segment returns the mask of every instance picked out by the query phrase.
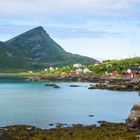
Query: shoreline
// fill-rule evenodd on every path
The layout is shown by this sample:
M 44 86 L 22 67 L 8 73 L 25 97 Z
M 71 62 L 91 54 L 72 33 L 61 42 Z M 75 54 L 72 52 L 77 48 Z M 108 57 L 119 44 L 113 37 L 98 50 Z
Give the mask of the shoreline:
M 138 140 L 138 132 L 130 131 L 128 129 L 125 123 L 115 123 L 107 122 L 103 121 L 100 126 L 93 125 L 85 126 L 84 126 L 80 124 L 74 125 L 71 127 L 64 127 L 64 128 L 60 126 L 59 127 L 47 130 L 45 129 L 41 129 L 33 126 L 27 125 L 17 125 L 2 127 L 0 127 L 0 139 L 5 140 L 58 140 L 58 138 L 61 140 L 98 140 L 96 139 L 105 140 L 120 140 L 118 139 L 127 140 Z
M 75 77 L 67 76 L 63 77 L 59 76 L 45 76 L 36 75 L 29 77 L 28 80 L 31 81 L 50 82 L 82 82 L 97 83 L 95 84 L 89 84 L 91 85 L 87 88 L 90 89 L 103 89 L 117 91 L 140 91 L 140 78 L 131 78 L 133 79 L 127 78 L 119 78 L 111 77 L 95 76 L 73 76 Z
M 49 76 L 35 75 L 31 75 L 33 76 L 29 76 L 27 79 L 31 81 L 42 81 L 46 82 L 51 81 L 68 82 L 70 81 L 71 82 L 92 82 L 103 83 L 107 81 L 110 81 L 114 83 L 115 82 L 122 82 L 131 81 L 131 79 L 129 78 L 117 78 L 113 77 L 97 76 L 83 76 L 85 75 L 81 76 Z
M 52 76 L 36 75 L 24 76 L 12 74 L 8 75 L 6 74 L 4 75 L 0 75 L 1 77 L 5 77 L 20 78 L 28 80 L 26 81 L 39 82 L 82 82 L 97 83 L 95 84 L 90 84 L 88 88 L 89 89 L 103 89 L 117 91 L 140 91 L 140 78 L 129 78 L 119 77 L 115 78 L 117 77 L 98 76 L 83 76 L 85 75 L 79 76 Z

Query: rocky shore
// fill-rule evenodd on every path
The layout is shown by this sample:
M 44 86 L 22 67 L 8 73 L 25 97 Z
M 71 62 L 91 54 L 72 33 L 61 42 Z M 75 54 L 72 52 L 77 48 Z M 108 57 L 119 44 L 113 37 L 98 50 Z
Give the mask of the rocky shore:
M 127 118 L 126 123 L 128 127 L 128 129 L 133 131 L 134 130 L 140 130 L 140 104 L 135 104 L 132 108 L 128 116 L 128 120 Z M 140 136 L 140 133 L 139 134 Z
M 29 77 L 28 76 L 28 80 L 33 81 L 45 81 L 45 82 L 49 81 L 53 81 L 68 82 L 89 82 L 100 83 L 104 83 L 109 81 L 111 83 L 126 82 L 128 82 L 132 80 L 129 78 L 116 78 L 108 76 L 83 76 L 85 75 L 81 76 L 46 76 L 38 75 L 34 75 Z
M 103 121 L 98 121 L 99 125 L 100 126 L 92 125 L 88 126 L 84 126 L 80 124 L 64 127 L 60 124 L 55 127 L 57 128 L 49 129 L 43 129 L 37 128 L 33 126 L 27 125 L 17 125 L 4 127 L 0 127 L 0 140 L 139 140 L 140 138 L 140 104 L 135 104 L 132 108 L 125 123 L 114 123 Z
M 34 76 L 30 76 L 28 79 L 28 80 L 33 81 L 53 81 L 68 82 L 100 82 L 98 81 L 102 82 L 106 79 L 104 78 L 103 78 L 96 76 L 46 76 L 42 75 L 44 76 L 40 75 L 32 75 Z
M 72 127 L 68 127 L 64 128 L 58 127 L 54 129 L 45 130 L 31 126 L 21 125 L 12 126 L 2 127 L 0 129 L 0 140 L 139 140 L 139 138 L 137 136 L 137 132 L 129 131 L 127 128 L 126 124 L 121 123 L 119 124 L 104 122 L 98 127 L 95 125 L 88 126 L 78 125 L 73 125 Z
M 34 81 L 44 81 L 49 82 L 49 81 L 53 82 L 57 81 L 62 82 L 89 82 L 98 83 L 96 84 L 92 84 L 87 88 L 90 89 L 104 89 L 120 91 L 140 91 L 140 78 L 119 78 L 103 76 L 42 76 L 37 75 L 35 76 L 29 77 L 29 79 L 27 80 Z
M 125 91 L 140 91 L 140 79 L 138 78 L 134 78 L 136 79 L 126 79 L 124 80 L 120 79 L 121 80 L 115 79 L 115 80 L 113 79 L 107 80 L 106 79 L 104 83 L 101 83 L 101 82 L 97 84 L 93 84 L 92 86 L 92 83 L 88 89 L 106 89 L 110 90 Z

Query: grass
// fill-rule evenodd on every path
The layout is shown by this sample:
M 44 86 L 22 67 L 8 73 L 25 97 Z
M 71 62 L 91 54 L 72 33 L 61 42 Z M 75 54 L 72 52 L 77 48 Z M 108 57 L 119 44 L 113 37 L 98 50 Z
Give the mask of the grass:
M 78 75 L 93 76 L 104 76 L 107 71 L 110 76 L 113 71 L 117 71 L 118 73 L 117 77 L 118 76 L 120 77 L 122 76 L 122 72 L 125 71 L 130 68 L 136 68 L 140 66 L 140 57 L 136 57 L 134 58 L 129 59 L 117 60 L 107 61 L 102 63 L 98 65 L 86 65 L 82 67 L 82 69 L 87 68 L 91 71 L 90 73 L 86 73 L 86 74 L 81 73 Z M 6 71 L 10 73 L 10 71 L 16 75 L 19 76 L 23 77 L 27 77 L 36 75 L 41 76 L 65 76 L 69 75 L 70 71 L 77 69 L 72 66 L 65 66 L 63 67 L 59 67 L 56 69 L 44 71 L 43 69 L 35 70 L 34 69 L 32 73 L 27 72 L 31 70 L 18 70 L 20 69 L 14 70 L 6 70 L 1 72 L 6 72 Z
M 0 137 L 1 139 L 1 134 L 3 134 L 3 140 L 138 140 L 140 139 L 136 138 L 136 133 L 134 132 L 130 132 L 127 128 L 125 124 L 118 124 L 110 123 L 107 123 L 103 124 L 99 127 L 94 126 L 89 126 L 75 125 L 72 127 L 62 128 L 58 128 L 47 130 L 41 130 L 41 129 L 30 126 L 14 126 L 6 127 L 6 129 L 3 133 L 3 129 L 0 129 Z
M 116 60 L 104 62 L 99 65 L 95 66 L 96 65 L 90 65 L 88 66 L 91 71 L 93 71 L 94 74 L 105 74 L 106 70 L 109 74 L 110 73 L 113 71 L 118 71 L 119 75 L 120 74 L 124 71 L 125 71 L 130 68 L 136 68 L 140 66 L 140 57 L 137 57 L 133 58 L 120 60 Z

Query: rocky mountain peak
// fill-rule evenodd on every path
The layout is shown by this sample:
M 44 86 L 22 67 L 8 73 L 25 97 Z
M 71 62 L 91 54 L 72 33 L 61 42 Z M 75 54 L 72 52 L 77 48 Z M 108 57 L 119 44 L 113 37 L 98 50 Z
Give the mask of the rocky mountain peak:
M 52 66 L 59 66 L 72 65 L 76 63 L 87 64 L 91 64 L 96 60 L 91 58 L 78 55 L 66 52 L 63 48 L 52 39 L 47 33 L 42 26 L 40 26 L 25 32 L 9 40 L 4 42 L 0 42 L 0 48 L 1 47 L 0 54 L 0 68 L 7 69 L 7 68 L 16 69 L 40 69 Z M 3 49 L 1 46 L 4 46 Z

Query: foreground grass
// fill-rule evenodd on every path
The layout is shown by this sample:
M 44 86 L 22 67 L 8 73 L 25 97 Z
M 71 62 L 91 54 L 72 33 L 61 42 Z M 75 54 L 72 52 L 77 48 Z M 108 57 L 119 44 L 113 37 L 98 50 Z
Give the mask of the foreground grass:
M 137 133 L 128 131 L 127 126 L 126 128 L 125 124 L 121 124 L 105 123 L 106 124 L 102 124 L 100 127 L 92 126 L 88 126 L 76 125 L 72 127 L 63 128 L 59 128 L 48 130 L 43 130 L 30 126 L 13 126 L 2 128 L 0 130 L 0 139 L 5 140 L 138 140 L 138 138 L 136 138 L 136 134 Z

